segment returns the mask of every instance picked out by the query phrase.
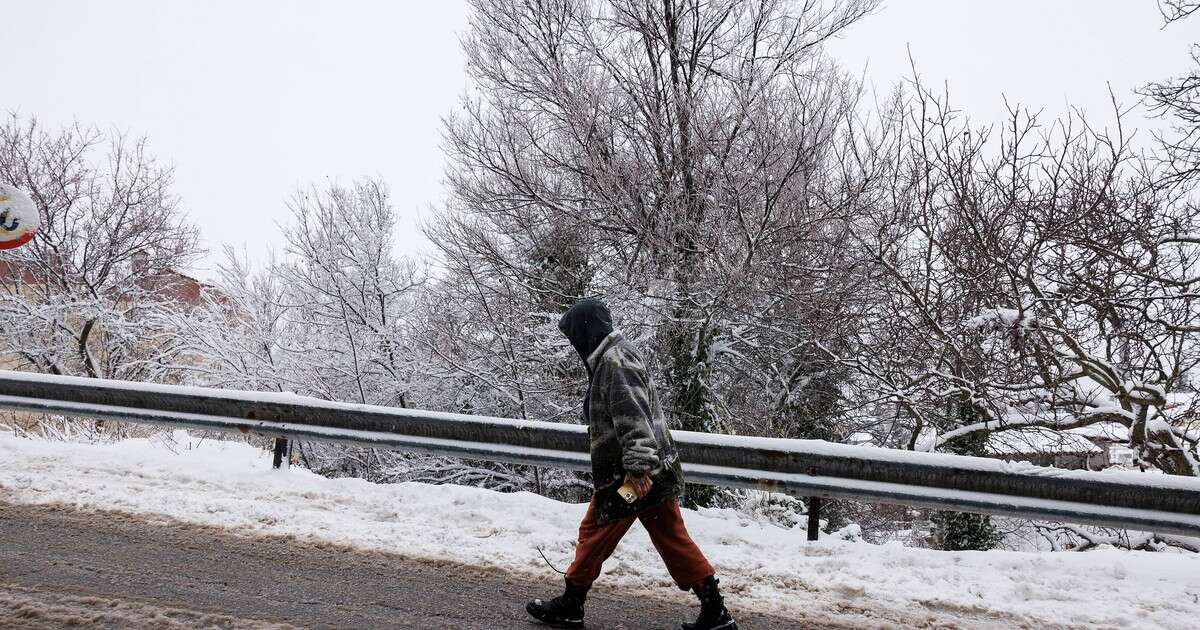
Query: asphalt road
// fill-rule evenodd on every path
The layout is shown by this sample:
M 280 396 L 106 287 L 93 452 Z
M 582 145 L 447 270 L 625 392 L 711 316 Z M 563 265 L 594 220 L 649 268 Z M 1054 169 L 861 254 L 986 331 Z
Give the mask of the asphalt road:
M 553 595 L 560 585 L 451 563 L 438 563 L 282 537 L 240 536 L 224 530 L 110 512 L 84 512 L 61 506 L 34 506 L 0 502 L 0 628 L 104 627 L 109 628 L 372 628 L 493 629 L 545 627 L 528 620 L 522 606 L 531 597 Z M 681 621 L 694 619 L 695 608 L 644 597 L 622 597 L 621 592 L 597 585 L 587 604 L 588 628 L 678 628 Z M 735 610 L 743 629 L 758 630 L 848 626 L 828 621 L 774 618 Z

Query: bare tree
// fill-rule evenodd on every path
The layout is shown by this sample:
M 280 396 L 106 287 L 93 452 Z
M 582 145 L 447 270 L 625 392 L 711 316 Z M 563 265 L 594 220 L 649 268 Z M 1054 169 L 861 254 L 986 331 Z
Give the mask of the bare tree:
M 177 330 L 181 353 L 187 360 L 176 367 L 189 375 L 186 380 L 214 387 L 277 392 L 304 388 L 304 383 L 293 379 L 296 364 L 303 360 L 301 340 L 305 334 L 290 316 L 292 307 L 285 295 L 286 288 L 277 272 L 278 265 L 273 259 L 262 269 L 253 269 L 247 256 L 226 245 L 224 261 L 217 265 L 216 291 L 208 296 L 200 308 L 188 313 L 173 311 L 162 314 L 163 327 Z
M 143 282 L 145 274 L 186 267 L 199 253 L 196 230 L 185 218 L 172 192 L 172 169 L 159 165 L 147 149 L 147 141 L 118 134 L 105 135 L 94 129 L 77 125 L 56 131 L 46 130 L 34 120 L 11 115 L 0 127 L 0 178 L 29 192 L 42 215 L 42 227 L 33 243 L 0 257 L 6 272 L 0 279 L 0 320 L 5 331 L 21 331 L 3 336 L 3 352 L 25 367 L 51 373 L 134 379 L 164 379 L 164 366 L 173 362 L 172 331 L 159 328 L 155 312 L 181 306 L 160 284 Z
M 336 184 L 299 191 L 288 201 L 293 220 L 283 228 L 288 249 L 257 271 L 233 251 L 227 251 L 226 262 L 219 267 L 218 290 L 202 314 L 175 320 L 194 362 L 187 366 L 196 380 L 210 385 L 273 391 L 291 391 L 317 398 L 388 406 L 435 405 L 431 384 L 423 381 L 414 332 L 419 316 L 419 291 L 426 282 L 424 270 L 414 261 L 392 255 L 395 219 L 385 184 L 365 178 L 347 187 Z M 301 443 L 293 451 L 312 470 L 336 476 L 358 476 L 377 481 L 434 479 L 431 471 L 461 472 L 470 467 L 445 460 L 359 448 Z M 442 480 L 473 484 L 477 479 L 458 473 Z
M 1124 427 L 1140 464 L 1181 475 L 1199 475 L 1192 410 L 1178 408 L 1169 400 L 1200 360 L 1196 323 L 1200 318 L 1195 290 L 1200 208 L 1167 184 L 1131 150 L 1119 111 L 1111 129 L 1097 128 L 1074 116 L 1043 126 L 1037 115 L 1013 107 L 1009 121 L 999 129 L 972 129 L 945 102 L 917 84 L 911 100 L 902 102 L 893 152 L 899 156 L 889 182 L 890 195 L 863 209 L 874 227 L 857 235 L 883 276 L 881 307 L 859 341 L 866 349 L 847 360 L 864 378 L 866 389 L 897 408 L 898 435 L 908 448 L 947 448 L 997 432 L 1041 428 L 1064 431 L 1105 423 Z
M 366 178 L 347 188 L 332 184 L 325 189 L 298 192 L 289 203 L 294 222 L 284 229 L 289 258 L 276 268 L 298 325 L 306 331 L 301 343 L 305 361 L 296 368 L 313 372 L 302 379 L 317 397 L 375 404 L 407 406 L 409 373 L 400 344 L 406 335 L 415 289 L 424 282 L 424 273 L 412 260 L 397 258 L 392 253 L 395 219 L 384 183 Z
M 834 345 L 849 317 L 837 305 L 855 281 L 843 252 L 828 246 L 847 230 L 845 183 L 831 156 L 844 137 L 859 92 L 822 52 L 822 45 L 878 6 L 874 0 L 814 2 L 720 0 L 537 2 L 473 0 L 472 27 L 463 43 L 475 89 L 445 126 L 451 206 L 428 231 L 447 270 L 459 309 L 480 320 L 470 338 L 490 340 L 468 359 L 456 359 L 462 373 L 470 372 L 522 408 L 569 409 L 580 378 L 563 351 L 545 353 L 555 315 L 583 295 L 600 294 L 612 303 L 623 327 L 648 349 L 676 426 L 699 431 L 750 430 L 790 436 L 805 435 L 801 420 L 811 409 L 835 410 L 844 370 L 813 349 L 818 338 Z
M 1163 150 L 1169 170 L 1167 177 L 1170 182 L 1182 182 L 1196 179 L 1200 174 L 1200 45 L 1193 45 L 1191 52 L 1193 65 L 1191 70 L 1185 74 L 1145 86 L 1141 92 L 1154 114 L 1171 122 L 1168 133 L 1158 134 L 1157 139 Z M 1184 0 L 1160 0 L 1159 7 L 1166 27 L 1184 20 L 1200 9 L 1200 3 Z

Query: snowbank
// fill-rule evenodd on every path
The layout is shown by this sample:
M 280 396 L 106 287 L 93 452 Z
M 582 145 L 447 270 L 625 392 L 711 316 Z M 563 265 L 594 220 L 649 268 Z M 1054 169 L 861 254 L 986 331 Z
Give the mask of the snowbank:
M 530 494 L 503 494 L 467 487 L 414 484 L 376 485 L 356 479 L 326 479 L 301 469 L 271 471 L 268 454 L 242 443 L 202 440 L 179 430 L 172 439 L 130 440 L 114 444 L 90 445 L 21 439 L 0 429 L 0 498 L 35 503 L 55 503 L 159 515 L 251 533 L 290 534 L 418 557 L 446 559 L 544 575 L 550 588 L 556 579 L 539 556 L 538 547 L 561 569 L 572 557 L 574 533 L 585 506 L 564 504 Z M 789 531 L 726 511 L 687 512 L 688 527 L 718 568 L 736 606 L 774 612 L 802 611 L 883 626 L 881 619 L 907 619 L 913 625 L 929 625 L 949 614 L 993 626 L 1192 628 L 1200 612 L 1200 559 L 1193 555 L 1128 552 L 1106 549 L 1085 553 L 953 553 L 835 540 L 807 543 L 802 526 Z M 671 596 L 670 580 L 640 527 L 635 527 L 609 564 L 600 582 Z

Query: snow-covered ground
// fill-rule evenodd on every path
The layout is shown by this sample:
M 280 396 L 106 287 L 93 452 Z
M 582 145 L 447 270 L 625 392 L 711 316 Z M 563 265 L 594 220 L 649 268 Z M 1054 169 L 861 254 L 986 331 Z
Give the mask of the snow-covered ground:
M 442 559 L 544 575 L 550 590 L 556 581 L 537 550 L 563 569 L 572 556 L 575 530 L 585 508 L 529 494 L 503 494 L 474 488 L 415 484 L 376 485 L 357 479 L 327 479 L 301 469 L 271 471 L 268 454 L 242 443 L 204 440 L 179 431 L 169 437 L 93 445 L 24 439 L 0 429 L 0 498 L 33 503 L 55 503 L 157 515 L 251 533 L 287 534 L 412 556 Z M 883 620 L 907 619 L 913 625 L 936 625 L 943 612 L 997 627 L 1130 627 L 1195 628 L 1200 617 L 1200 556 L 1101 549 L 1085 553 L 943 552 L 832 539 L 809 544 L 802 527 L 787 530 L 728 511 L 687 512 L 688 528 L 716 565 L 735 606 L 769 612 L 803 611 L 807 618 L 822 612 L 868 626 L 888 625 Z M 636 526 L 610 561 L 600 581 L 671 597 L 670 580 L 641 528 Z

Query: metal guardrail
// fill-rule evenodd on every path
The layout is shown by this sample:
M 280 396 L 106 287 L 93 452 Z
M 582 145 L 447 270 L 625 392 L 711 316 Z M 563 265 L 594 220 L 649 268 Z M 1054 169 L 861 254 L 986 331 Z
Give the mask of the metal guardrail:
M 848 446 L 816 441 L 712 435 L 673 431 L 688 482 L 778 491 L 804 497 L 849 499 L 1006 516 L 1117 527 L 1168 534 L 1200 536 L 1200 479 L 1065 470 L 1024 465 L 1008 465 L 993 459 Z M 290 395 L 170 386 L 0 371 L 0 409 L 116 420 L 176 427 L 252 433 L 270 437 L 329 442 L 517 464 L 590 470 L 586 426 L 515 420 L 330 402 Z

